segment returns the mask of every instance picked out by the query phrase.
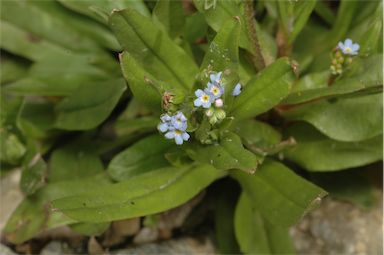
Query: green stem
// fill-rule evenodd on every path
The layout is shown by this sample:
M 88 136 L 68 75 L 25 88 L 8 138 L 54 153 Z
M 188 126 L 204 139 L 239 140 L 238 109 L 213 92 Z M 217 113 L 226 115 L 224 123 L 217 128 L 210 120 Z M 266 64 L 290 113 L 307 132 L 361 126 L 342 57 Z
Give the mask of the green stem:
M 255 25 L 254 16 L 253 0 L 245 0 L 244 6 L 245 8 L 245 15 L 246 27 L 251 44 L 253 52 L 252 55 L 252 61 L 257 71 L 259 71 L 265 68 L 266 64 L 261 51 L 261 47 L 258 38 Z

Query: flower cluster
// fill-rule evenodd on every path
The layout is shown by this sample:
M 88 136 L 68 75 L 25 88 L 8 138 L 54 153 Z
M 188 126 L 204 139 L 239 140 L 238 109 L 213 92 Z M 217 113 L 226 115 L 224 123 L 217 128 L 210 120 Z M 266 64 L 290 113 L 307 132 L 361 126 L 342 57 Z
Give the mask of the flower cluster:
M 206 116 L 209 118 L 209 122 L 213 125 L 218 122 L 222 120 L 226 117 L 226 113 L 222 108 L 224 104 L 222 97 L 224 93 L 225 89 L 225 85 L 222 76 L 222 71 L 217 73 L 212 73 L 210 76 L 210 80 L 207 84 L 206 88 L 203 90 L 199 89 L 195 91 L 195 96 L 197 97 L 194 101 L 194 106 L 199 107 L 206 109 L 205 112 Z M 232 92 L 232 96 L 238 96 L 241 92 L 241 86 L 239 82 Z
M 358 55 L 358 51 L 360 47 L 358 43 L 353 43 L 351 39 L 347 39 L 343 42 L 339 42 L 337 47 L 332 54 L 332 60 L 330 70 L 331 68 L 331 73 L 334 75 L 338 75 L 342 74 L 343 70 L 343 68 L 351 63 L 354 56 Z
M 197 89 L 194 94 L 195 94 L 196 98 L 193 102 L 194 107 L 203 108 L 206 117 L 211 125 L 221 122 L 226 117 L 226 113 L 224 110 L 224 99 L 225 83 L 221 72 L 210 73 L 209 81 L 204 89 Z M 158 126 L 158 130 L 168 139 L 174 139 L 176 144 L 180 145 L 189 140 L 190 136 L 186 131 L 188 126 L 186 117 L 181 111 L 177 111 L 174 115 L 170 113 L 176 111 L 179 107 L 175 105 L 176 109 L 171 109 L 170 107 L 164 107 L 164 101 L 168 103 L 170 97 L 169 93 L 164 93 L 163 98 L 163 108 L 167 110 L 168 113 L 164 114 L 160 117 L 161 121 Z M 240 83 L 237 83 L 230 95 L 235 97 L 239 95 L 242 87 Z M 190 107 L 190 103 L 186 102 L 188 106 L 187 106 L 182 109 L 187 109 Z M 191 111 L 191 113 L 198 113 L 198 111 Z M 170 104 L 166 103 L 165 105 L 167 106 Z M 194 122 L 192 122 L 192 126 L 194 126 Z
M 190 137 L 190 136 L 186 131 L 187 127 L 188 127 L 187 123 L 187 119 L 183 113 L 179 111 L 175 115 L 171 116 L 167 114 L 162 115 L 160 118 L 161 122 L 158 126 L 158 130 L 163 133 L 165 133 L 165 138 L 170 139 L 174 139 L 176 144 L 179 145 L 183 144 L 184 141 L 188 141 Z

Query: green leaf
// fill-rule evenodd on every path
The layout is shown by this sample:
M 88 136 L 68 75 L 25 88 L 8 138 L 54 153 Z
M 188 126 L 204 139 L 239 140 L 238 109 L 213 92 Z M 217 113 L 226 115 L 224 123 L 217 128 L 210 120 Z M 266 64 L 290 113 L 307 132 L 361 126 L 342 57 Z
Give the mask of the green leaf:
M 182 1 L 166 0 L 158 0 L 153 10 L 153 18 L 155 22 L 164 27 L 166 31 L 167 31 L 171 38 L 174 38 L 180 35 L 183 29 L 185 22 L 185 16 Z
M 292 3 L 294 3 L 293 11 L 294 9 L 294 18 L 292 30 L 290 32 L 289 37 L 289 41 L 292 43 L 296 38 L 306 24 L 312 12 L 316 5 L 317 1 L 318 0 L 304 0 L 300 1 L 296 1 Z
M 168 166 L 169 164 L 167 160 L 165 159 L 164 154 L 172 145 L 172 143 L 163 137 L 157 134 L 145 138 L 134 144 L 120 153 L 115 156 L 110 163 L 108 168 L 108 172 L 111 177 L 115 180 L 120 181 L 126 180 L 153 170 Z
M 223 25 L 211 43 L 209 49 L 205 55 L 203 62 L 201 66 L 201 70 L 204 71 L 204 69 L 218 72 L 221 71 L 225 71 L 228 69 L 232 72 L 236 72 L 238 68 L 239 58 L 238 40 L 239 36 L 240 28 L 240 21 L 235 18 L 232 18 Z
M 193 165 L 181 167 L 171 167 L 163 168 L 140 175 L 119 183 L 104 187 L 101 187 L 83 195 L 72 196 L 53 201 L 53 206 L 65 214 L 74 219 L 89 222 L 100 222 L 131 218 L 157 213 L 177 206 L 187 201 L 197 194 L 203 189 L 215 180 L 225 175 L 226 172 L 218 170 L 208 165 Z
M 330 7 L 331 6 L 328 6 L 326 2 L 321 1 L 317 1 L 316 5 L 314 10 L 316 14 L 320 16 L 327 24 L 331 26 L 335 21 L 335 15 Z
M 295 77 L 290 64 L 287 58 L 281 58 L 270 65 L 249 81 L 243 89 L 242 93 L 237 97 L 235 98 L 233 108 L 231 114 L 237 119 L 243 119 L 252 117 L 264 112 L 272 108 L 276 105 L 288 95 L 295 79 Z
M 4 230 L 4 234 L 8 241 L 18 244 L 36 236 L 36 235 L 42 231 L 68 224 L 72 224 L 76 222 L 60 213 L 51 211 L 50 201 L 59 198 L 82 193 L 88 190 L 97 190 L 110 182 L 105 175 L 100 175 L 91 178 L 57 182 L 44 187 L 31 196 L 25 198 L 12 214 L 7 223 Z
M 309 171 L 335 171 L 355 167 L 366 165 L 377 161 L 382 160 L 382 135 L 373 138 L 359 142 L 342 142 L 333 140 L 328 138 L 309 125 L 298 124 L 291 127 L 288 131 L 289 134 L 294 137 L 297 142 L 296 146 L 284 152 L 284 157 L 298 164 Z
M 0 23 L 0 33 L 8 36 L 4 36 L 0 41 L 0 47 L 5 50 L 16 55 L 24 57 L 31 60 L 39 60 L 51 55 L 58 55 L 62 56 L 68 53 L 65 48 L 55 44 L 45 39 L 36 36 L 23 29 L 16 26 L 8 22 L 1 20 Z
M 115 51 L 119 51 L 120 47 L 115 37 L 111 31 L 103 25 L 100 24 L 83 16 L 84 15 L 78 15 L 64 7 L 56 1 L 36 1 L 32 4 L 40 10 L 51 15 L 55 19 L 57 19 L 63 22 L 72 30 L 79 33 L 84 37 L 98 44 L 99 46 L 108 48 Z
M 131 55 L 127 52 L 123 52 L 120 56 L 120 62 L 122 71 L 124 76 L 127 81 L 130 88 L 135 98 L 145 105 L 153 109 L 157 109 L 161 106 L 162 100 L 162 96 L 161 98 L 162 91 L 165 91 L 171 88 L 171 87 L 155 79 L 152 75 L 145 71 Z
M 55 108 L 57 115 L 55 126 L 57 128 L 69 130 L 82 130 L 94 128 L 107 118 L 117 103 L 126 88 L 125 82 L 121 79 L 113 80 L 106 82 L 99 82 L 91 84 L 85 84 L 81 86 L 70 96 L 62 100 Z
M 113 68 L 118 69 L 117 63 L 112 59 L 100 54 L 98 56 L 86 55 L 75 55 L 71 54 L 63 55 L 52 54 L 41 59 L 32 65 L 28 72 L 28 77 L 16 81 L 4 87 L 5 92 L 24 95 L 60 96 L 66 96 L 72 93 L 81 85 L 85 83 L 91 83 L 103 80 L 111 79 L 111 76 L 115 73 L 110 72 L 101 66 L 98 66 L 97 61 L 101 61 Z M 56 78 L 60 76 L 60 80 Z
M 262 216 L 275 226 L 283 226 L 287 227 L 294 224 L 305 214 L 316 206 L 326 194 L 325 191 L 295 174 L 289 169 L 283 165 L 274 161 L 266 160 L 256 172 L 256 174 L 250 175 L 236 169 L 230 173 L 241 185 L 243 189 L 250 199 L 253 208 L 257 208 Z
M 17 164 L 26 152 L 26 149 L 24 145 L 15 134 L 11 133 L 7 131 L 2 128 L 0 131 L 1 138 L 0 145 L 0 160 L 2 163 L 13 164 L 11 165 Z
M 67 49 L 78 51 L 87 51 L 89 52 L 100 49 L 96 41 L 84 35 L 84 33 L 69 25 L 65 20 L 58 18 L 58 16 L 46 11 L 39 7 L 38 1 L 28 1 L 17 0 L 13 1 L 6 1 L 2 2 L 1 19 L 29 32 L 31 37 L 36 38 L 33 40 L 39 40 L 39 38 L 43 38 L 51 42 Z
M 129 135 L 136 133 L 147 132 L 155 131 L 156 127 L 159 123 L 159 118 L 151 117 L 142 117 L 135 119 L 121 120 L 117 120 L 114 125 L 114 129 L 116 133 L 118 136 Z
M 210 164 L 214 166 L 215 168 L 224 170 L 233 169 L 240 169 L 247 172 L 254 172 L 262 161 L 261 157 L 257 156 L 244 148 L 239 137 L 233 133 L 226 133 L 221 139 L 219 144 L 217 144 L 206 146 L 191 145 L 190 147 L 187 147 L 186 151 L 190 157 L 194 160 L 198 162 L 202 162 Z
M 244 7 L 242 1 L 224 1 L 222 0 L 212 1 L 212 5 L 208 5 L 208 1 L 202 0 L 194 0 L 194 3 L 199 12 L 204 14 L 207 22 L 217 33 L 222 26 L 228 21 L 236 17 L 240 18 L 240 24 L 241 26 L 239 38 L 239 45 L 243 48 L 252 53 L 253 52 L 253 48 L 249 39 L 244 16 Z M 269 60 L 266 62 L 273 62 L 276 55 L 276 44 L 273 39 L 269 34 L 262 30 L 255 20 L 256 31 L 259 37 L 259 41 L 262 51 L 263 58 Z
M 92 152 L 91 146 L 87 146 L 76 144 L 71 144 L 66 146 L 59 149 L 54 150 L 50 158 L 50 164 L 49 179 L 50 183 L 60 181 L 81 179 L 98 174 L 102 172 L 104 168 L 102 162 L 96 153 Z
M 372 183 L 362 174 L 368 169 L 356 169 L 354 170 L 344 171 L 328 173 L 315 173 L 311 174 L 311 178 L 315 183 L 323 188 L 329 192 L 330 196 L 343 200 L 351 202 L 366 209 L 372 208 L 376 203 L 375 189 Z
M 190 43 L 194 43 L 199 39 L 204 37 L 207 31 L 208 27 L 203 14 L 199 12 L 197 12 L 193 14 L 186 17 L 186 20 L 185 25 L 183 31 L 183 37 L 186 41 Z
M 20 187 L 23 192 L 28 195 L 35 193 L 35 192 L 45 184 L 45 179 L 48 170 L 47 165 L 43 159 L 40 154 L 35 154 L 32 160 L 28 161 L 24 167 L 22 174 L 22 176 L 20 182 Z
M 382 73 L 382 55 L 376 54 L 366 58 L 356 59 L 354 61 L 347 71 L 343 75 L 341 79 L 336 81 L 332 86 L 328 86 L 329 73 L 327 72 L 312 73 L 307 75 L 300 79 L 294 87 L 294 91 L 282 102 L 286 104 L 296 104 L 306 102 L 315 99 L 325 99 L 331 97 L 338 97 L 342 95 L 367 91 L 376 90 L 382 87 L 382 82 L 383 78 Z
M 3 55 L 2 54 L 0 69 L 1 76 L 0 77 L 0 84 L 2 85 L 22 78 L 26 76 L 28 66 L 27 64 L 21 61 L 17 61 L 16 59 L 7 57 Z
M 271 224 L 263 217 L 259 211 L 259 209 L 262 205 L 257 206 L 251 201 L 251 197 L 245 192 L 243 192 L 240 197 L 236 207 L 235 218 L 235 233 L 242 252 L 245 254 L 295 254 L 293 243 L 289 235 L 289 228 L 278 226 Z
M 369 139 L 382 134 L 383 125 L 383 118 L 382 93 L 378 94 L 357 97 L 345 98 L 339 99 L 335 102 L 329 101 L 322 101 L 309 104 L 298 107 L 284 113 L 284 116 L 290 120 L 302 120 L 311 124 L 324 134 L 333 139 L 340 141 L 350 142 L 355 141 L 361 141 Z
M 122 46 L 136 61 L 144 70 L 152 75 L 157 79 L 168 84 L 173 88 L 189 91 L 194 83 L 196 75 L 198 71 L 196 65 L 192 59 L 174 42 L 161 29 L 154 25 L 151 20 L 131 9 L 127 9 L 120 11 L 114 11 L 111 16 L 109 22 L 110 26 L 115 33 Z
M 355 16 L 359 9 L 358 8 L 360 3 L 357 1 L 342 0 L 340 3 L 337 13 L 336 19 L 330 32 L 328 36 L 328 40 L 330 45 L 336 45 L 338 41 L 343 39 L 343 38 L 346 34 Z
M 139 12 L 143 15 L 150 16 L 150 14 L 143 0 L 134 0 L 136 1 L 128 0 L 116 0 L 112 1 L 104 0 L 96 0 L 98 1 L 90 0 L 84 0 L 80 1 L 76 0 L 59 0 L 59 2 L 70 9 L 88 16 L 94 19 L 103 23 L 107 24 L 107 18 L 103 18 L 99 13 L 103 13 L 107 16 L 115 9 L 119 9 L 132 8 Z
M 53 127 L 54 119 L 53 104 L 47 101 L 35 102 L 30 102 L 25 99 L 19 111 L 17 119 L 17 127 L 21 130 L 24 135 L 29 137 L 38 139 L 47 137 L 50 133 L 49 132 Z
M 281 142 L 281 134 L 268 124 L 255 120 L 251 119 L 249 120 L 245 120 L 237 123 L 234 129 L 237 134 L 242 138 L 244 145 L 248 148 L 258 149 L 262 154 L 266 153 L 271 150 Z

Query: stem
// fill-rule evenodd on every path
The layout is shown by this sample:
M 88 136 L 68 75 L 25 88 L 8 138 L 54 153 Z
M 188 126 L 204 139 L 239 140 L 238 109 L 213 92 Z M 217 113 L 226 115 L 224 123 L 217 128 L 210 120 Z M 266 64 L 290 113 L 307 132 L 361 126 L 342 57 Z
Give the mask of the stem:
M 245 15 L 246 27 L 251 44 L 253 52 L 252 55 L 252 61 L 257 71 L 259 71 L 265 68 L 266 64 L 262 54 L 261 49 L 256 30 L 255 25 L 254 16 L 253 1 L 251 0 L 245 0 L 244 6 L 245 8 Z
M 332 86 L 332 85 L 337 77 L 336 75 L 331 74 L 329 78 L 327 84 L 329 85 L 327 86 Z

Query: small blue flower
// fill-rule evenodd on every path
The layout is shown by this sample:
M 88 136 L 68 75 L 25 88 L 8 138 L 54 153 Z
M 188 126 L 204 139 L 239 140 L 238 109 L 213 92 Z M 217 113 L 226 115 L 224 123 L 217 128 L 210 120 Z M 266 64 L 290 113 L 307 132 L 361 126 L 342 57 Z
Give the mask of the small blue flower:
M 199 89 L 195 91 L 196 98 L 197 97 L 198 97 L 195 101 L 194 99 L 194 104 L 196 107 L 200 107 L 201 106 L 204 108 L 208 108 L 210 107 L 214 100 L 214 98 L 209 94 L 200 89 Z
M 170 139 L 174 139 L 176 144 L 179 145 L 183 144 L 184 141 L 188 141 L 190 137 L 190 136 L 187 132 L 176 129 L 171 131 L 170 131 L 165 134 L 165 138 Z
M 232 92 L 232 96 L 237 96 L 241 93 L 241 89 L 242 87 L 240 83 L 237 83 Z
M 224 92 L 224 88 L 221 84 L 217 83 L 213 83 L 209 82 L 207 85 L 207 89 L 204 90 L 206 93 L 212 95 L 213 98 L 216 99 L 220 98 L 221 96 Z
M 161 121 L 157 127 L 159 131 L 163 133 L 168 131 L 169 130 L 174 130 L 174 128 L 171 122 L 172 118 L 167 114 L 165 114 L 160 117 L 160 119 Z
M 174 128 L 183 131 L 185 131 L 187 127 L 187 119 L 183 113 L 179 111 L 176 115 L 172 116 L 171 121 L 172 124 Z
M 339 42 L 338 44 L 338 48 L 346 55 L 357 55 L 358 53 L 359 48 L 360 48 L 359 44 L 355 43 L 354 44 L 350 38 L 346 39 L 344 43 L 343 42 Z
M 220 84 L 222 80 L 221 81 L 222 72 L 218 72 L 220 73 L 216 73 L 210 74 L 210 79 L 212 83 L 216 84 Z

